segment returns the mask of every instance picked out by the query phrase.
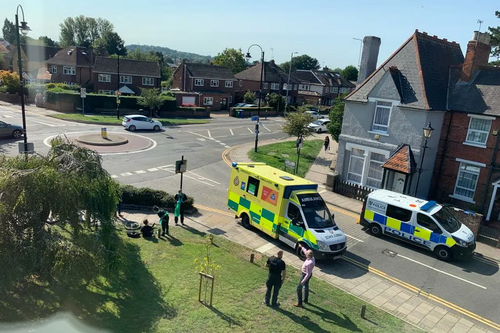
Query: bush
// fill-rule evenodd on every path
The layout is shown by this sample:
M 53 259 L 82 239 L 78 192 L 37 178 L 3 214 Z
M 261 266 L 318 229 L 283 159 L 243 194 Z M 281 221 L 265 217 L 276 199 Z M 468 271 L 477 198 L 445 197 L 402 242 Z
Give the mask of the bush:
M 148 188 L 137 188 L 130 185 L 122 185 L 120 189 L 122 193 L 122 203 L 125 204 L 141 206 L 151 206 L 151 207 L 155 205 L 159 207 L 171 209 L 175 209 L 176 203 L 173 195 L 167 193 L 167 192 L 159 190 L 155 190 Z M 185 203 L 185 209 L 189 210 L 194 208 L 194 201 L 192 197 L 187 197 L 187 201 Z
M 19 91 L 20 83 L 19 79 L 19 75 L 17 73 L 6 71 L 0 71 L 0 82 L 2 82 L 2 87 L 4 87 L 5 92 L 13 94 Z
M 255 103 L 256 99 L 256 93 L 249 90 L 248 89 L 244 96 L 244 103 L 251 104 Z
M 74 85 L 70 85 L 62 83 L 49 83 L 45 85 L 45 88 L 48 90 L 56 89 L 59 91 L 69 90 L 70 91 L 78 91 L 80 90 L 80 86 L 76 84 Z

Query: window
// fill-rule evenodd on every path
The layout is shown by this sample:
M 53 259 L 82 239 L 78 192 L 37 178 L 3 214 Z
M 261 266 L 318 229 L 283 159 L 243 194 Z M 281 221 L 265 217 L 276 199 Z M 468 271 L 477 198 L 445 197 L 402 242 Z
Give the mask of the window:
M 233 97 L 231 96 L 229 96 L 229 104 L 232 104 L 233 102 Z
M 288 208 L 288 212 L 287 214 L 289 219 L 292 220 L 297 219 L 298 222 L 303 222 L 303 219 L 300 210 L 295 204 L 291 203 L 289 203 Z
M 258 196 L 258 192 L 260 181 L 254 178 L 249 176 L 248 180 L 247 191 L 250 194 L 257 197 Z
M 49 69 L 49 72 L 53 74 L 56 74 L 57 72 L 57 66 L 55 65 L 51 65 Z
M 73 82 L 69 82 L 65 81 L 62 83 L 69 85 L 69 86 L 73 86 L 76 84 Z
M 293 90 L 297 91 L 296 90 L 298 89 L 298 85 L 296 84 L 293 85 Z
M 225 87 L 228 88 L 233 88 L 233 81 L 225 81 Z
M 492 119 L 486 119 L 471 117 L 468 130 L 467 136 L 465 142 L 474 144 L 475 145 L 486 146 L 487 141 L 492 122 Z
M 194 84 L 196 86 L 204 86 L 204 79 L 195 79 Z
M 388 133 L 389 121 L 392 104 L 391 102 L 387 102 L 377 101 L 376 104 L 375 112 L 372 129 L 374 131 L 385 133 Z
M 299 90 L 309 90 L 310 86 L 306 84 L 300 84 L 299 86 Z
M 211 80 L 210 85 L 212 87 L 219 87 L 219 80 Z
M 99 74 L 98 77 L 98 81 L 101 82 L 111 82 L 111 75 L 109 74 Z
M 239 80 L 239 86 L 242 87 L 243 83 L 242 84 L 242 80 Z
M 142 80 L 142 85 L 154 86 L 154 78 L 148 77 L 143 77 Z
M 289 85 L 285 83 L 283 86 L 283 89 L 286 90 L 291 90 L 292 86 L 291 84 L 289 87 Z
M 360 184 L 362 180 L 363 171 L 364 167 L 364 155 L 365 151 L 361 149 L 353 148 L 351 154 L 350 159 L 347 179 L 350 181 Z
M 99 92 L 98 90 L 99 94 L 103 94 L 112 95 L 114 94 L 114 91 L 112 90 L 99 90 Z
M 279 90 L 280 88 L 280 84 L 278 83 L 273 83 L 275 82 L 271 83 L 271 90 Z
M 120 83 L 127 84 L 132 84 L 132 76 L 120 76 Z
M 65 66 L 63 66 L 63 74 L 70 75 L 74 75 L 76 74 L 75 69 L 75 67 Z
M 442 231 L 432 218 L 424 214 L 418 212 L 417 217 L 417 224 L 432 231 L 433 232 L 440 234 L 442 233 Z
M 412 212 L 409 210 L 398 207 L 391 205 L 387 205 L 386 215 L 397 220 L 405 222 L 409 222 L 411 220 Z
M 268 82 L 264 82 L 263 85 L 263 87 L 262 88 L 266 90 L 268 89 Z
M 204 101 L 203 99 L 204 105 L 213 105 L 213 97 L 204 97 Z
M 479 176 L 480 170 L 479 166 L 461 162 L 459 167 L 459 171 L 455 188 L 454 193 L 455 196 L 466 199 L 466 201 L 470 201 L 473 199 Z
M 338 87 L 332 87 L 331 89 L 331 93 L 338 93 Z
M 378 189 L 381 188 L 382 184 L 383 171 L 382 166 L 386 159 L 384 155 L 382 154 L 371 152 L 370 155 L 369 166 L 367 178 L 366 182 L 366 186 Z

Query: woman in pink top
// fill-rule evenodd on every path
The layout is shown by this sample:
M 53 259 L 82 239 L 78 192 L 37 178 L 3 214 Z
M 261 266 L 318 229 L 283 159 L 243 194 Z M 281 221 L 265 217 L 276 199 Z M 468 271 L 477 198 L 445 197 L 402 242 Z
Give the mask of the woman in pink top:
M 304 289 L 304 301 L 307 305 L 308 301 L 309 291 L 309 282 L 312 276 L 312 272 L 315 265 L 315 259 L 312 250 L 307 250 L 299 244 L 299 250 L 306 256 L 306 260 L 303 264 L 301 277 L 297 289 L 298 302 L 294 306 L 298 307 L 302 307 L 302 289 Z

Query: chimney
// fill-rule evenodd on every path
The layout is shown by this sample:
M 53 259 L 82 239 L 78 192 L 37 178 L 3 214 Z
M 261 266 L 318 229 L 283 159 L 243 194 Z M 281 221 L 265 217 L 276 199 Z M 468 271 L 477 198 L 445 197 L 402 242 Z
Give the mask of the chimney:
M 365 36 L 363 39 L 363 45 L 360 69 L 357 82 L 358 86 L 361 83 L 375 71 L 377 64 L 379 51 L 381 40 L 379 37 L 371 36 Z
M 275 65 L 275 63 L 274 59 L 272 59 L 268 62 L 272 65 Z
M 465 82 L 468 82 L 474 74 L 479 68 L 479 67 L 487 65 L 489 60 L 489 56 L 491 51 L 490 40 L 490 35 L 487 33 L 482 33 L 478 31 L 474 31 L 473 39 L 468 42 L 466 54 L 464 62 L 462 67 L 461 80 Z
M 330 69 L 326 66 L 324 66 L 322 70 L 324 71 L 328 71 Z

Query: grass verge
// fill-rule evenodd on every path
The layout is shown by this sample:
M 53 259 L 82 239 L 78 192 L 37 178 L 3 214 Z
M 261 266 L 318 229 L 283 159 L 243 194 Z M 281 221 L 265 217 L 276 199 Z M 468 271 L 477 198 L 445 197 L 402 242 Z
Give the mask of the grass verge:
M 258 152 L 250 151 L 248 155 L 250 159 L 256 162 L 263 162 L 276 168 L 283 170 L 285 169 L 285 159 L 297 163 L 297 151 L 295 141 L 288 141 L 279 143 L 271 144 L 259 147 Z M 301 177 L 305 177 L 305 175 L 315 160 L 323 145 L 323 140 L 303 140 L 303 146 L 301 150 L 299 163 L 298 174 Z M 287 166 L 286 171 L 291 173 L 295 172 Z
M 106 115 L 85 115 L 73 113 L 68 114 L 59 114 L 49 115 L 51 117 L 64 120 L 85 122 L 90 123 L 95 123 L 113 125 L 121 125 L 123 117 L 117 120 L 116 116 Z M 154 118 L 161 122 L 165 126 L 173 125 L 194 124 L 207 124 L 210 120 L 206 119 L 184 118 Z

